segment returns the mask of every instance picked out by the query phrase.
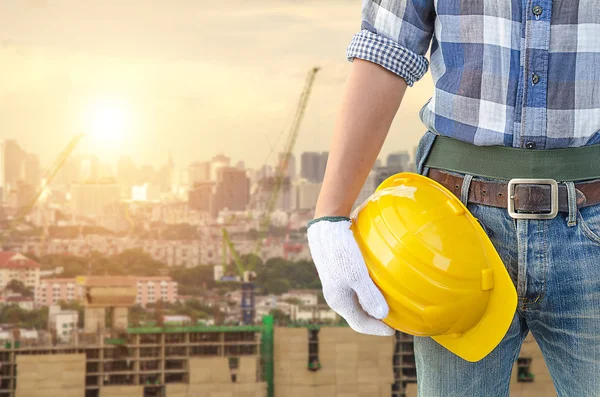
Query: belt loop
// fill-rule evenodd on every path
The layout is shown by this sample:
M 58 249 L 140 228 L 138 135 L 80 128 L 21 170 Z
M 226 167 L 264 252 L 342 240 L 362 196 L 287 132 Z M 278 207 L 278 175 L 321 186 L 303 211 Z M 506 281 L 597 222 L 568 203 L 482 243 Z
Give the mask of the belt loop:
M 473 175 L 468 174 L 464 176 L 463 182 L 461 190 L 461 202 L 467 207 L 469 194 L 470 186 L 471 182 L 473 178 Z
M 570 227 L 576 226 L 577 222 L 577 199 L 576 194 L 575 187 L 573 182 L 564 182 L 567 188 L 568 196 L 568 200 L 569 214 L 567 220 L 567 225 Z

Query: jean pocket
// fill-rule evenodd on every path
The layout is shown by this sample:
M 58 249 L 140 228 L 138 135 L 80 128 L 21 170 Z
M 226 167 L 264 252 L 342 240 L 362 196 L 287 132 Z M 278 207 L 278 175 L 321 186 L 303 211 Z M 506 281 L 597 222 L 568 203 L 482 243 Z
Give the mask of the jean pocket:
M 600 245 L 600 205 L 596 205 L 592 206 L 579 209 L 578 214 L 578 218 L 581 230 L 584 235 L 593 242 Z

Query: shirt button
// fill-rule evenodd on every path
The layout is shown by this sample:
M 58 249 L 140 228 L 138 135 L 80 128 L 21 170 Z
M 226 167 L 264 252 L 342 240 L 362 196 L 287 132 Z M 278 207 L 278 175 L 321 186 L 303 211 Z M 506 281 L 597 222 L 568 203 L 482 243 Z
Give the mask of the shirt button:
M 533 73 L 532 76 L 532 82 L 533 84 L 537 84 L 539 81 L 539 76 L 535 73 Z
M 536 143 L 534 142 L 527 142 L 525 146 L 528 149 L 535 149 L 536 147 Z
M 532 10 L 534 15 L 538 16 L 542 14 L 543 8 L 541 6 L 537 5 L 535 6 L 534 6 Z

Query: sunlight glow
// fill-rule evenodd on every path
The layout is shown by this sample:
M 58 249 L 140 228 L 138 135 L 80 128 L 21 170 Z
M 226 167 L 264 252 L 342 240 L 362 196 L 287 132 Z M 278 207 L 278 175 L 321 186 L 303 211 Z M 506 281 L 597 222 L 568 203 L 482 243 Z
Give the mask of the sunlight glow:
M 86 134 L 96 141 L 111 144 L 115 144 L 122 140 L 126 135 L 130 133 L 131 125 L 131 113 L 126 104 L 113 99 L 106 99 L 93 103 L 89 108 L 86 116 Z

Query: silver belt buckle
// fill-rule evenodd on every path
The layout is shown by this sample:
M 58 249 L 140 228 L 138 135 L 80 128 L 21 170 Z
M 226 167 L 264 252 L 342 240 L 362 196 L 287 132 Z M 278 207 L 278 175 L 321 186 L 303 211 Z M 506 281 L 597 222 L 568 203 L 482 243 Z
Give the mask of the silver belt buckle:
M 552 179 L 536 179 L 516 178 L 509 181 L 507 190 L 508 190 L 507 210 L 510 216 L 515 219 L 552 219 L 556 217 L 558 213 L 558 183 Z M 529 213 L 517 213 L 515 210 L 515 187 L 520 184 L 526 184 L 549 185 L 551 188 L 551 213 L 546 213 L 535 214 Z

